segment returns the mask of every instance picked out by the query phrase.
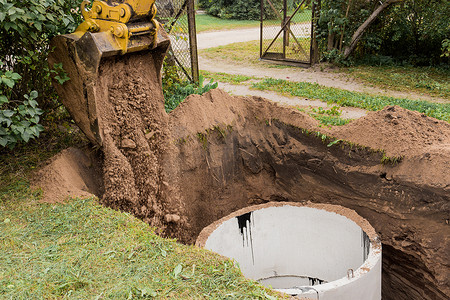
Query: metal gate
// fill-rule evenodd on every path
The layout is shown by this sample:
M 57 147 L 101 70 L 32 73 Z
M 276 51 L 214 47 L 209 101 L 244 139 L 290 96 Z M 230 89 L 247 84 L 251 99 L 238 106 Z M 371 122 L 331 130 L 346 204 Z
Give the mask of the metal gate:
M 318 6 L 316 5 L 315 0 L 261 0 L 261 12 L 260 51 L 260 59 L 265 60 L 277 61 L 282 64 L 310 66 L 316 62 L 318 57 L 314 31 L 315 17 Z
M 156 0 L 156 4 L 158 12 L 157 17 L 160 22 L 164 24 L 164 28 L 168 32 L 171 42 L 171 46 L 169 50 L 168 57 L 169 61 L 176 66 L 180 77 L 188 80 L 191 82 L 198 82 L 199 77 L 198 60 L 196 35 L 195 18 L 194 0 Z

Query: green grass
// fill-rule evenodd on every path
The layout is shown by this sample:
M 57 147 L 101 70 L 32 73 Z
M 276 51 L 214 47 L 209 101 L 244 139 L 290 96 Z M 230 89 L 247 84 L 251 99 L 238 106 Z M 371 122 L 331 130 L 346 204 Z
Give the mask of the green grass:
M 12 151 L 2 149 L 0 155 L 0 254 L 0 299 L 142 299 L 146 298 L 167 299 L 274 299 L 278 294 L 244 278 L 233 262 L 211 252 L 192 246 L 183 245 L 173 240 L 160 238 L 149 225 L 126 213 L 119 212 L 99 205 L 95 199 L 71 199 L 62 204 L 39 203 L 43 192 L 31 189 L 28 179 L 30 172 L 55 153 L 68 146 L 78 146 L 86 141 L 70 131 L 59 131 L 55 128 L 46 132 L 41 138 L 26 145 L 21 145 Z
M 331 108 L 327 109 L 325 109 L 321 107 L 315 108 L 311 108 L 311 111 L 307 111 L 300 109 L 298 110 L 304 111 L 314 118 L 318 120 L 319 121 L 321 125 L 328 126 L 341 126 L 347 124 L 352 121 L 349 119 L 344 119 L 340 117 L 341 113 L 342 112 L 338 109 L 341 107 L 337 106 L 332 106 Z
M 37 202 L 40 193 L 30 189 L 27 181 L 19 180 L 0 190 L 0 249 L 2 256 L 0 263 L 0 299 L 140 299 L 145 298 L 172 299 L 270 299 L 275 293 L 245 279 L 231 261 L 207 251 L 191 246 L 182 245 L 173 240 L 161 238 L 146 224 L 130 215 L 100 206 L 95 199 L 73 199 L 64 204 L 43 204 Z
M 216 30 L 224 30 L 241 29 L 255 27 L 260 27 L 260 20 L 245 20 L 223 19 L 215 17 L 210 15 L 204 14 L 196 14 L 196 28 L 197 32 L 211 31 Z M 297 13 L 291 21 L 299 23 L 307 22 L 311 21 L 311 10 L 304 10 L 304 11 Z M 266 20 L 263 25 L 280 25 L 282 21 L 276 20 Z
M 348 123 L 352 121 L 349 119 L 344 119 L 338 116 L 321 115 L 319 114 L 309 113 L 310 117 L 311 116 L 320 122 L 321 125 L 328 126 L 340 126 L 348 124 Z
M 223 19 L 212 16 L 205 14 L 196 15 L 196 26 L 197 32 L 211 31 L 216 30 L 223 30 L 240 29 L 247 28 L 256 27 L 260 26 L 260 22 L 256 20 L 241 20 Z
M 259 61 L 260 49 L 260 43 L 259 39 L 254 41 L 233 43 L 227 45 L 204 49 L 199 50 L 199 54 L 203 57 L 214 60 L 222 60 L 227 62 L 243 64 L 242 63 L 248 64 L 263 65 L 269 67 L 275 67 L 277 66 L 263 61 Z M 288 58 L 302 60 L 308 59 L 302 53 L 298 51 L 298 47 L 295 41 L 291 39 L 290 45 L 287 49 L 286 54 Z M 308 55 L 309 55 L 309 39 L 299 38 L 298 41 L 302 44 Z M 271 51 L 278 50 L 281 54 L 282 50 L 279 46 L 281 39 L 271 47 Z M 271 40 L 266 40 L 264 46 L 265 47 L 269 46 Z M 281 67 L 286 68 L 286 65 Z
M 222 46 L 212 48 L 204 49 L 199 50 L 199 54 L 203 57 L 210 59 L 227 61 L 235 63 L 255 64 L 262 63 L 258 61 L 259 59 L 260 43 L 257 40 L 255 41 L 234 43 Z
M 441 97 L 449 99 L 450 103 L 450 69 L 437 68 L 433 67 L 394 66 L 375 66 L 360 65 L 353 67 L 340 69 L 344 72 L 356 78 L 360 79 L 365 83 L 389 89 L 407 92 L 412 91 Z
M 426 101 L 414 100 L 397 98 L 382 96 L 374 96 L 362 93 L 343 90 L 335 88 L 326 87 L 315 83 L 297 82 L 291 82 L 284 80 L 269 78 L 252 84 L 252 88 L 259 90 L 274 91 L 284 95 L 300 97 L 305 97 L 311 99 L 316 99 L 330 103 L 334 103 L 343 106 L 348 106 L 361 108 L 373 111 L 381 110 L 388 105 L 397 105 L 404 108 L 420 112 L 432 117 L 450 122 L 450 104 L 431 103 Z
M 235 75 L 219 72 L 211 72 L 202 70 L 201 73 L 205 78 L 212 78 L 214 82 L 215 81 L 221 82 L 225 82 L 236 85 L 242 84 L 247 82 L 251 80 L 259 80 L 261 79 L 253 76 L 239 75 Z
M 346 68 L 343 67 L 336 71 L 360 80 L 365 84 L 381 88 L 403 92 L 410 92 L 444 98 L 450 103 L 450 68 L 424 67 L 402 66 L 388 65 L 390 66 L 380 66 L 359 65 Z M 208 59 L 220 60 L 237 64 L 258 65 L 266 67 L 278 67 L 270 63 L 259 61 L 260 43 L 257 39 L 257 41 L 234 43 L 222 46 L 206 49 L 199 50 L 200 55 Z M 299 59 L 303 58 L 302 53 L 298 51 L 295 41 L 291 40 L 287 52 L 288 57 Z M 307 39 L 298 39 L 309 52 Z M 277 66 L 280 68 L 288 68 L 285 66 Z M 268 46 L 268 41 L 263 45 Z

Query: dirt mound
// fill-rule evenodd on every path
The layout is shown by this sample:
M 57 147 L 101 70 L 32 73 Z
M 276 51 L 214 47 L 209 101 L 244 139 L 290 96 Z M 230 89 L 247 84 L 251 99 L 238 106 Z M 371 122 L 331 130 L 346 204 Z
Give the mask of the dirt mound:
M 102 180 L 96 175 L 100 170 L 98 163 L 98 159 L 94 154 L 74 148 L 68 148 L 52 158 L 45 167 L 36 172 L 33 176 L 33 186 L 42 188 L 44 193 L 42 201 L 51 203 L 56 202 L 61 202 L 68 197 L 89 197 L 95 195 L 100 195 L 102 191 Z
M 345 126 L 336 128 L 333 133 L 343 139 L 367 146 L 377 149 L 381 149 L 385 150 L 388 156 L 414 156 L 422 152 L 427 147 L 439 145 L 445 145 L 450 148 L 450 124 L 427 116 L 418 112 L 404 109 L 398 106 L 387 106 L 382 111 L 370 112 L 364 117 L 356 120 Z

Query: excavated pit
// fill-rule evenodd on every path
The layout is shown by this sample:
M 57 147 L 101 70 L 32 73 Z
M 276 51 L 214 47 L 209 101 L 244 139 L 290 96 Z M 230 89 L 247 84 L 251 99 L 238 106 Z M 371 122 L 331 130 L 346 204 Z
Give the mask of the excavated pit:
M 98 113 L 100 127 L 105 138 L 102 152 L 103 194 L 98 196 L 105 205 L 130 212 L 160 229 L 161 235 L 175 237 L 185 243 L 193 243 L 203 228 L 233 212 L 252 205 L 270 202 L 296 202 L 302 204 L 335 204 L 354 210 L 374 227 L 383 244 L 383 266 L 382 293 L 383 299 L 447 299 L 450 291 L 448 256 L 450 252 L 449 242 L 450 158 L 450 124 L 396 107 L 388 107 L 337 129 L 320 128 L 316 120 L 296 110 L 282 107 L 257 97 L 233 97 L 220 90 L 214 90 L 202 96 L 192 95 L 169 115 L 164 112 L 159 74 L 155 74 L 151 55 L 142 53 L 106 60 L 101 67 L 99 78 L 93 84 L 102 108 Z M 42 170 L 35 183 L 43 187 L 44 191 L 52 189 L 51 182 L 56 175 L 45 175 L 55 161 Z M 92 191 L 87 184 L 81 184 L 80 190 Z M 386 149 L 385 155 L 376 149 Z

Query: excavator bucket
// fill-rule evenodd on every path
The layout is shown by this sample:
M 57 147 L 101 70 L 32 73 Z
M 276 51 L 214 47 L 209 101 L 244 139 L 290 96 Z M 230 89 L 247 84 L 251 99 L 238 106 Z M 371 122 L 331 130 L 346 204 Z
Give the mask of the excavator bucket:
M 71 115 L 75 122 L 86 135 L 90 141 L 101 146 L 103 145 L 103 134 L 100 130 L 96 97 L 100 88 L 100 67 L 104 61 L 114 56 L 133 55 L 137 53 L 151 56 L 155 66 L 155 77 L 160 78 L 163 61 L 170 44 L 170 40 L 166 32 L 162 29 L 154 18 L 156 13 L 155 0 L 109 0 L 107 1 L 94 1 L 90 10 L 88 6 L 90 1 L 82 1 L 81 10 L 85 21 L 71 34 L 61 35 L 54 38 L 50 44 L 52 51 L 47 59 L 51 68 L 56 64 L 61 64 L 70 79 L 62 85 L 54 81 L 54 86 L 61 100 Z

